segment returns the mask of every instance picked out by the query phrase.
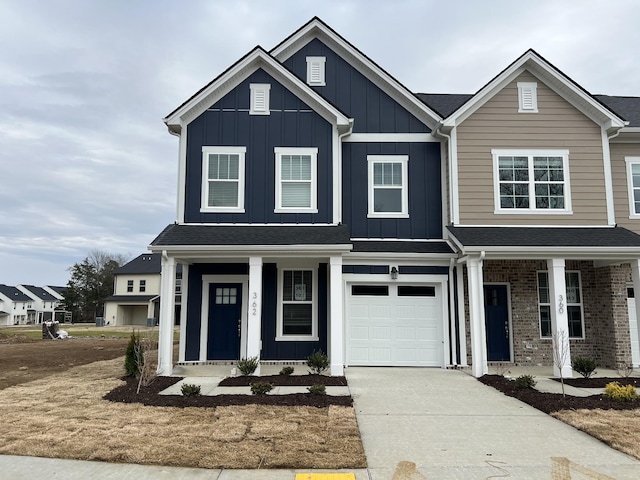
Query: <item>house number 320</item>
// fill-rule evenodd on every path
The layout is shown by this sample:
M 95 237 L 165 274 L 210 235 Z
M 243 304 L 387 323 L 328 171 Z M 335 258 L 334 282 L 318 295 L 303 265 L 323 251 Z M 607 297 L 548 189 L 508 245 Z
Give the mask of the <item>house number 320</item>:
M 258 315 L 257 314 L 257 299 L 258 297 L 256 292 L 253 292 L 252 296 L 252 300 L 253 300 L 251 305 L 252 311 L 251 315 L 254 316 Z

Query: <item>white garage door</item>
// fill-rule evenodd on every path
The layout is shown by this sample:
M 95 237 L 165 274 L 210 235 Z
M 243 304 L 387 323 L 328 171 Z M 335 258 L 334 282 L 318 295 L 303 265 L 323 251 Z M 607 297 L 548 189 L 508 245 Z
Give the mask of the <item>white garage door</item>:
M 442 301 L 439 286 L 429 285 L 373 285 L 351 284 L 348 286 L 347 303 L 347 364 L 355 366 L 443 366 L 443 334 Z
M 632 355 L 632 363 L 634 367 L 640 366 L 640 350 L 638 336 L 638 327 L 634 294 L 633 288 L 627 288 L 628 296 L 627 302 L 630 328 L 631 345 Z

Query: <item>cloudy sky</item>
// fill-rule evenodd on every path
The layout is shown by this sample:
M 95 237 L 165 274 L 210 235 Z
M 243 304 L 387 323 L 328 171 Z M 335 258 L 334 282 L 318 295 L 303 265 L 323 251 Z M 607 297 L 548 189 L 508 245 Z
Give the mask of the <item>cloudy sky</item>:
M 535 50 L 592 93 L 640 96 L 640 2 L 629 0 L 448 1 L 416 0 L 265 1 L 71 0 L 0 0 L 0 203 L 0 284 L 65 285 L 69 278 L 68 267 L 81 260 L 94 248 L 133 257 L 143 252 L 156 235 L 175 218 L 178 139 L 167 133 L 162 118 L 257 44 L 269 50 L 316 14 L 415 93 L 473 93 L 530 47 Z

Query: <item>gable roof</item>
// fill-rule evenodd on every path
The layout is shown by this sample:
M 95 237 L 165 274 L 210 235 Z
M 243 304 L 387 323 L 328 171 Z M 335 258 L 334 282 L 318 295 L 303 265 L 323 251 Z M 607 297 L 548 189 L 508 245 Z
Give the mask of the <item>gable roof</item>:
M 146 253 L 140 255 L 134 259 L 114 271 L 114 274 L 161 274 L 161 256 L 158 252 L 154 254 L 150 253 Z
M 440 115 L 418 99 L 415 94 L 408 89 L 385 70 L 325 23 L 319 17 L 315 16 L 310 21 L 284 40 L 270 51 L 270 54 L 280 62 L 283 62 L 312 40 L 317 38 L 324 43 L 402 106 L 427 125 L 433 129 L 441 119 Z
M 223 97 L 255 71 L 259 69 L 264 70 L 322 116 L 325 120 L 346 130 L 350 129 L 351 121 L 346 115 L 297 77 L 262 48 L 258 46 L 197 92 L 163 119 L 170 132 L 179 133 L 182 127 L 190 122 Z
M 575 107 L 595 122 L 606 126 L 608 130 L 616 130 L 628 124 L 625 120 L 601 102 L 532 49 L 529 49 L 484 86 L 475 94 L 450 114 L 442 123 L 442 127 L 454 127 L 462 122 L 524 71 L 528 71 L 569 102 Z
M 629 122 L 627 126 L 632 128 L 636 127 L 640 127 L 640 97 L 619 96 L 599 95 L 594 95 L 595 98 Z
M 0 293 L 12 301 L 28 302 L 34 300 L 24 293 L 19 290 L 15 287 L 2 284 L 0 284 Z
M 41 300 L 46 301 L 58 301 L 58 299 L 50 293 L 45 290 L 45 289 L 31 285 L 20 285 L 16 288 L 20 289 L 20 286 Z

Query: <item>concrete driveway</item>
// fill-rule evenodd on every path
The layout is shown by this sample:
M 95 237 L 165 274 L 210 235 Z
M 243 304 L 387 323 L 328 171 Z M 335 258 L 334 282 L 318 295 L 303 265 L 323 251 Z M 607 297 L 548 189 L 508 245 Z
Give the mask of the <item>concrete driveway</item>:
M 474 378 L 460 371 L 436 369 L 351 367 L 345 371 L 353 398 L 363 443 L 368 462 L 369 478 L 373 480 L 429 480 L 506 478 L 513 479 L 640 479 L 640 462 L 561 422 L 533 408 L 480 383 Z

